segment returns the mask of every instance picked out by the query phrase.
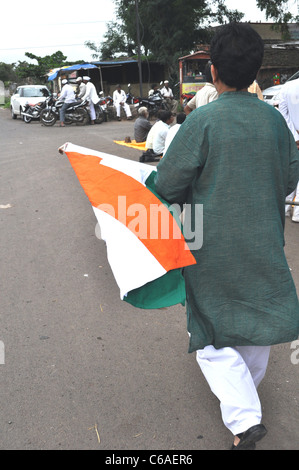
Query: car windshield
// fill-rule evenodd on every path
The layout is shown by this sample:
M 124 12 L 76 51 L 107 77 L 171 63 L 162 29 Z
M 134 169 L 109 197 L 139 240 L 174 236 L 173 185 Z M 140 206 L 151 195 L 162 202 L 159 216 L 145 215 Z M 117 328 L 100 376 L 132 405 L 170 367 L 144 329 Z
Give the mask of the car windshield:
M 22 96 L 25 97 L 47 97 L 49 96 L 49 92 L 47 88 L 41 87 L 32 87 L 28 88 L 24 88 L 22 91 Z

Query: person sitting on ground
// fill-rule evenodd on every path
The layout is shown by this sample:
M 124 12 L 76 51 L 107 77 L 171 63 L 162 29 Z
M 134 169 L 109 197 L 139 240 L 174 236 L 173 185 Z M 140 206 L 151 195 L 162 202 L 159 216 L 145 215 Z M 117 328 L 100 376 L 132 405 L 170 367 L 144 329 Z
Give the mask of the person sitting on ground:
M 170 127 L 170 128 L 166 137 L 165 144 L 165 148 L 163 153 L 165 154 L 171 142 L 179 129 L 181 125 L 185 120 L 186 118 L 186 114 L 182 112 L 183 113 L 178 113 L 176 117 L 176 124 Z
M 161 156 L 161 154 L 156 154 L 153 149 L 153 145 L 155 137 L 159 130 L 159 124 L 161 120 L 161 116 L 163 116 L 164 110 L 159 110 L 157 114 L 157 119 L 156 121 L 152 126 L 148 134 L 145 145 L 147 151 L 143 152 L 143 153 L 139 159 L 140 162 L 144 162 L 155 161 L 159 160 Z
M 140 142 L 145 142 L 149 132 L 152 127 L 152 125 L 149 121 L 148 119 L 149 115 L 148 111 L 146 107 L 140 107 L 138 110 L 138 115 L 139 115 L 135 122 L 134 127 L 134 133 L 135 141 L 139 143 Z
M 166 138 L 171 125 L 174 119 L 174 114 L 170 111 L 162 111 L 160 114 L 160 121 L 159 121 L 154 125 L 156 125 L 156 129 L 153 141 L 153 151 L 158 155 L 162 155 L 164 151 Z

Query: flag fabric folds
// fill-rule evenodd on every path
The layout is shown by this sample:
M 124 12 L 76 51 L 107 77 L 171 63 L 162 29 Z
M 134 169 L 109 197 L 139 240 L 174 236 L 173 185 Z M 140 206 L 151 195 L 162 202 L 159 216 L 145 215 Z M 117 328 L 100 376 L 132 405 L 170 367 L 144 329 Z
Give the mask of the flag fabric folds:
M 179 217 L 172 208 L 155 193 L 153 181 L 156 170 L 155 167 L 75 145 L 67 142 L 58 150 L 66 154 L 93 208 L 101 234 L 101 238 L 105 241 L 108 260 L 120 292 L 121 299 L 139 308 L 161 308 L 185 302 L 185 284 L 181 269 L 196 262 L 184 238 Z

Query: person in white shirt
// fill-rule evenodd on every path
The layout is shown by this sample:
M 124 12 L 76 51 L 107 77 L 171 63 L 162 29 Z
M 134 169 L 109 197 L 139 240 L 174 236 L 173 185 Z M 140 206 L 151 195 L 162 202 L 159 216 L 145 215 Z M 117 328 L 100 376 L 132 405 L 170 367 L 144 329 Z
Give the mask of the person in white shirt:
M 195 109 L 206 104 L 210 103 L 218 98 L 218 93 L 214 85 L 210 69 L 211 65 L 210 61 L 206 64 L 205 71 L 206 83 L 203 88 L 200 89 L 196 94 L 188 103 L 184 108 L 184 112 L 188 115 Z
M 60 110 L 60 125 L 61 127 L 65 127 L 64 122 L 66 109 L 73 105 L 74 102 L 76 102 L 76 99 L 74 91 L 71 85 L 69 84 L 67 79 L 63 79 L 61 83 L 62 83 L 63 86 L 60 94 L 59 97 L 60 100 L 64 100 L 64 104 L 62 106 Z
M 83 100 L 87 99 L 89 104 L 89 110 L 90 114 L 91 124 L 95 124 L 96 115 L 94 105 L 98 103 L 100 99 L 97 93 L 96 89 L 94 85 L 90 80 L 90 77 L 86 76 L 83 76 L 83 82 L 86 86 L 86 90 L 84 95 L 83 95 L 81 99 Z
M 157 114 L 157 120 L 150 130 L 147 137 L 146 141 L 145 146 L 147 150 L 143 153 L 139 159 L 140 162 L 156 161 L 162 157 L 165 145 L 166 137 L 169 131 L 170 125 L 173 121 L 174 117 L 170 111 L 159 110 Z
M 78 84 L 79 91 L 78 89 L 77 92 L 77 97 L 81 99 L 85 94 L 86 92 L 86 84 L 82 82 L 82 77 L 78 77 L 76 80 L 76 81 Z
M 290 130 L 292 133 L 296 142 L 299 151 L 299 79 L 295 79 L 285 84 L 282 88 L 280 94 L 279 110 L 284 117 Z M 287 200 L 299 202 L 299 181 L 297 187 L 294 192 L 290 194 L 287 198 Z M 292 217 L 292 221 L 299 222 L 299 206 L 294 206 Z M 286 216 L 291 215 L 292 205 L 286 205 Z
M 170 111 L 162 111 L 160 114 L 160 121 L 158 121 L 155 125 L 155 132 L 153 140 L 153 149 L 154 153 L 158 155 L 162 155 L 164 151 L 166 138 L 170 128 L 170 126 L 174 119 L 173 113 Z
M 120 85 L 117 85 L 116 89 L 113 93 L 113 103 L 116 109 L 117 117 L 120 122 L 121 120 L 121 108 L 123 108 L 126 114 L 128 120 L 132 119 L 132 114 L 129 106 L 126 102 L 126 93 L 122 90 Z
M 176 113 L 178 105 L 178 102 L 174 98 L 172 90 L 169 86 L 169 81 L 167 80 L 164 81 L 164 86 L 160 91 L 160 92 L 162 96 L 166 101 L 169 106 L 172 113 Z
M 182 123 L 185 121 L 186 117 L 185 113 L 178 113 L 176 117 L 176 124 L 170 127 L 169 131 L 166 137 L 165 143 L 164 154 L 165 155 L 167 150 L 169 146 L 179 129 Z

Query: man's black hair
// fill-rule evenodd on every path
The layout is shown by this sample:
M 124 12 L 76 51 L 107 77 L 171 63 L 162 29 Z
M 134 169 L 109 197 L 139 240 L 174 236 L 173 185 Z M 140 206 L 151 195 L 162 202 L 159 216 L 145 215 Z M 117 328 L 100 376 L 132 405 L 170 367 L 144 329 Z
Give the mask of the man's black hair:
M 258 33 L 248 24 L 244 23 L 230 23 L 219 28 L 216 33 L 211 42 L 210 54 L 212 63 L 217 70 L 220 80 L 228 86 L 235 88 L 239 90 L 249 87 L 253 82 L 262 64 L 264 51 L 264 44 L 262 39 Z
M 181 124 L 185 121 L 186 117 L 186 114 L 182 112 L 180 113 L 178 113 L 176 117 L 176 120 L 177 124 Z
M 159 113 L 159 117 L 161 121 L 162 120 L 165 124 L 166 122 L 166 121 L 170 119 L 172 115 L 172 112 L 170 111 L 165 110 L 161 110 Z

